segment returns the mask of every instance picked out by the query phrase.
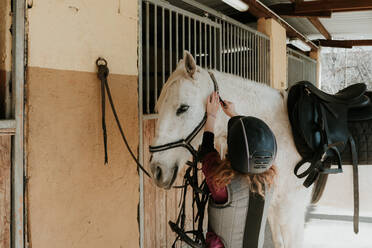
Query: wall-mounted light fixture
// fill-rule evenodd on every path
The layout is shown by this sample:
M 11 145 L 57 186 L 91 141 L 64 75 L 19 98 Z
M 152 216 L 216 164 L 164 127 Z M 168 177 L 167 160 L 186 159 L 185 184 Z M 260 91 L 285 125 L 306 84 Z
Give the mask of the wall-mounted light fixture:
M 291 39 L 287 42 L 290 44 L 305 52 L 311 51 L 311 47 L 301 40 L 297 39 Z
M 249 6 L 244 1 L 240 0 L 221 0 L 224 2 L 234 8 L 238 10 L 239 11 L 244 12 L 248 10 Z

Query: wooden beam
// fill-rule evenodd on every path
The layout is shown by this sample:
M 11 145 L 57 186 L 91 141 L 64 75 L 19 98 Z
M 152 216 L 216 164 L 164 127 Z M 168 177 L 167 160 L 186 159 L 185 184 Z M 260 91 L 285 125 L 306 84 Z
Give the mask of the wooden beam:
M 331 35 L 320 21 L 318 18 L 308 18 L 308 19 L 314 26 L 325 38 L 325 39 L 330 40 L 332 39 L 332 36 Z
M 330 40 L 332 39 L 332 37 L 331 35 L 320 21 L 318 18 L 312 17 L 308 17 L 307 19 L 311 22 L 314 27 L 327 39 Z M 290 1 L 296 4 L 299 4 L 303 2 L 303 0 L 292 0 Z
M 280 15 L 285 14 L 292 13 L 293 15 L 302 13 L 303 14 L 312 15 L 316 13 L 329 11 L 334 12 L 346 12 L 353 11 L 372 10 L 372 0 L 359 0 L 355 1 L 345 0 L 318 0 L 314 1 L 310 1 L 293 3 L 284 3 L 272 5 L 269 7 L 274 10 Z
M 258 0 L 242 0 L 245 2 L 249 5 L 249 7 L 248 11 L 252 14 L 258 18 L 264 17 L 265 18 L 272 18 L 282 25 L 286 30 L 288 36 L 293 38 L 297 38 L 306 43 L 311 49 L 315 51 L 318 50 L 318 46 L 313 43 L 313 42 L 309 40 L 302 34 L 295 29 L 284 20 L 265 5 Z
M 296 12 L 295 8 L 295 4 L 274 4 L 274 5 L 267 6 L 276 13 L 281 16 L 290 17 L 315 17 L 330 18 L 332 14 L 332 11 L 322 11 L 316 12 L 302 13 Z M 294 2 L 294 0 L 290 0 L 293 2 Z
M 351 48 L 354 46 L 372 46 L 372 40 L 317 40 L 316 42 L 319 46 L 328 47 L 349 48 Z

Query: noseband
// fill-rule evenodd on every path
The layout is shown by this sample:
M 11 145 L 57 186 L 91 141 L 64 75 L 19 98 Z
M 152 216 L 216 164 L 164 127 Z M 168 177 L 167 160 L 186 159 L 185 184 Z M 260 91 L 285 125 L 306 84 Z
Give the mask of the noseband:
M 185 139 L 181 139 L 177 141 L 168 143 L 163 145 L 155 146 L 150 146 L 149 149 L 151 153 L 154 153 L 163 151 L 168 150 L 179 147 L 183 147 L 187 149 L 192 155 L 195 158 L 197 158 L 198 154 L 197 150 L 191 145 L 192 141 L 205 125 L 207 118 L 207 114 L 205 111 L 205 114 L 203 118 L 199 123 L 193 130 Z M 213 73 L 209 70 L 208 72 L 213 82 L 214 86 L 214 92 L 220 93 L 219 92 L 219 90 L 218 85 Z M 224 103 L 220 97 L 220 101 L 224 104 Z

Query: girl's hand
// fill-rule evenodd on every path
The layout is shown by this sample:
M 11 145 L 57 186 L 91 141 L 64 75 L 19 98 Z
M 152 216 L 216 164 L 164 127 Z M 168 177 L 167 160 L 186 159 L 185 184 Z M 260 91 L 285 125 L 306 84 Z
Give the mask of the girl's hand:
M 206 106 L 207 116 L 207 120 L 205 126 L 204 131 L 214 132 L 215 121 L 216 119 L 216 115 L 220 106 L 219 105 L 219 97 L 217 93 L 215 92 L 214 92 L 208 97 Z
M 216 118 L 216 115 L 220 106 L 219 101 L 219 97 L 217 93 L 215 92 L 213 92 L 208 98 L 207 100 L 206 109 L 208 117 L 208 118 L 211 117 Z
M 233 103 L 229 101 L 224 100 L 225 104 L 224 106 L 222 102 L 221 103 L 222 109 L 225 113 L 226 115 L 230 117 L 237 116 L 238 114 L 236 113 L 234 103 Z

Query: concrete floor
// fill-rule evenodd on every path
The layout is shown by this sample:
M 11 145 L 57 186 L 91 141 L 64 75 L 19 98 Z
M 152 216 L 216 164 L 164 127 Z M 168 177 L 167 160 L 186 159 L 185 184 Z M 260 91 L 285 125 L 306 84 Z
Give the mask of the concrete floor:
M 305 243 L 304 248 L 372 248 L 372 223 L 360 223 L 359 228 L 359 234 L 354 234 L 353 230 L 353 226 L 352 222 L 346 221 L 323 220 L 315 219 L 311 219 L 307 224 L 305 228 Z
M 359 233 L 354 235 L 353 229 L 352 214 L 352 209 L 337 209 L 330 207 L 319 207 L 319 206 L 311 211 L 312 218 L 309 219 L 305 226 L 304 248 L 372 248 L 372 223 L 371 221 L 372 213 L 364 211 L 360 213 Z M 320 215 L 320 219 L 316 217 Z

